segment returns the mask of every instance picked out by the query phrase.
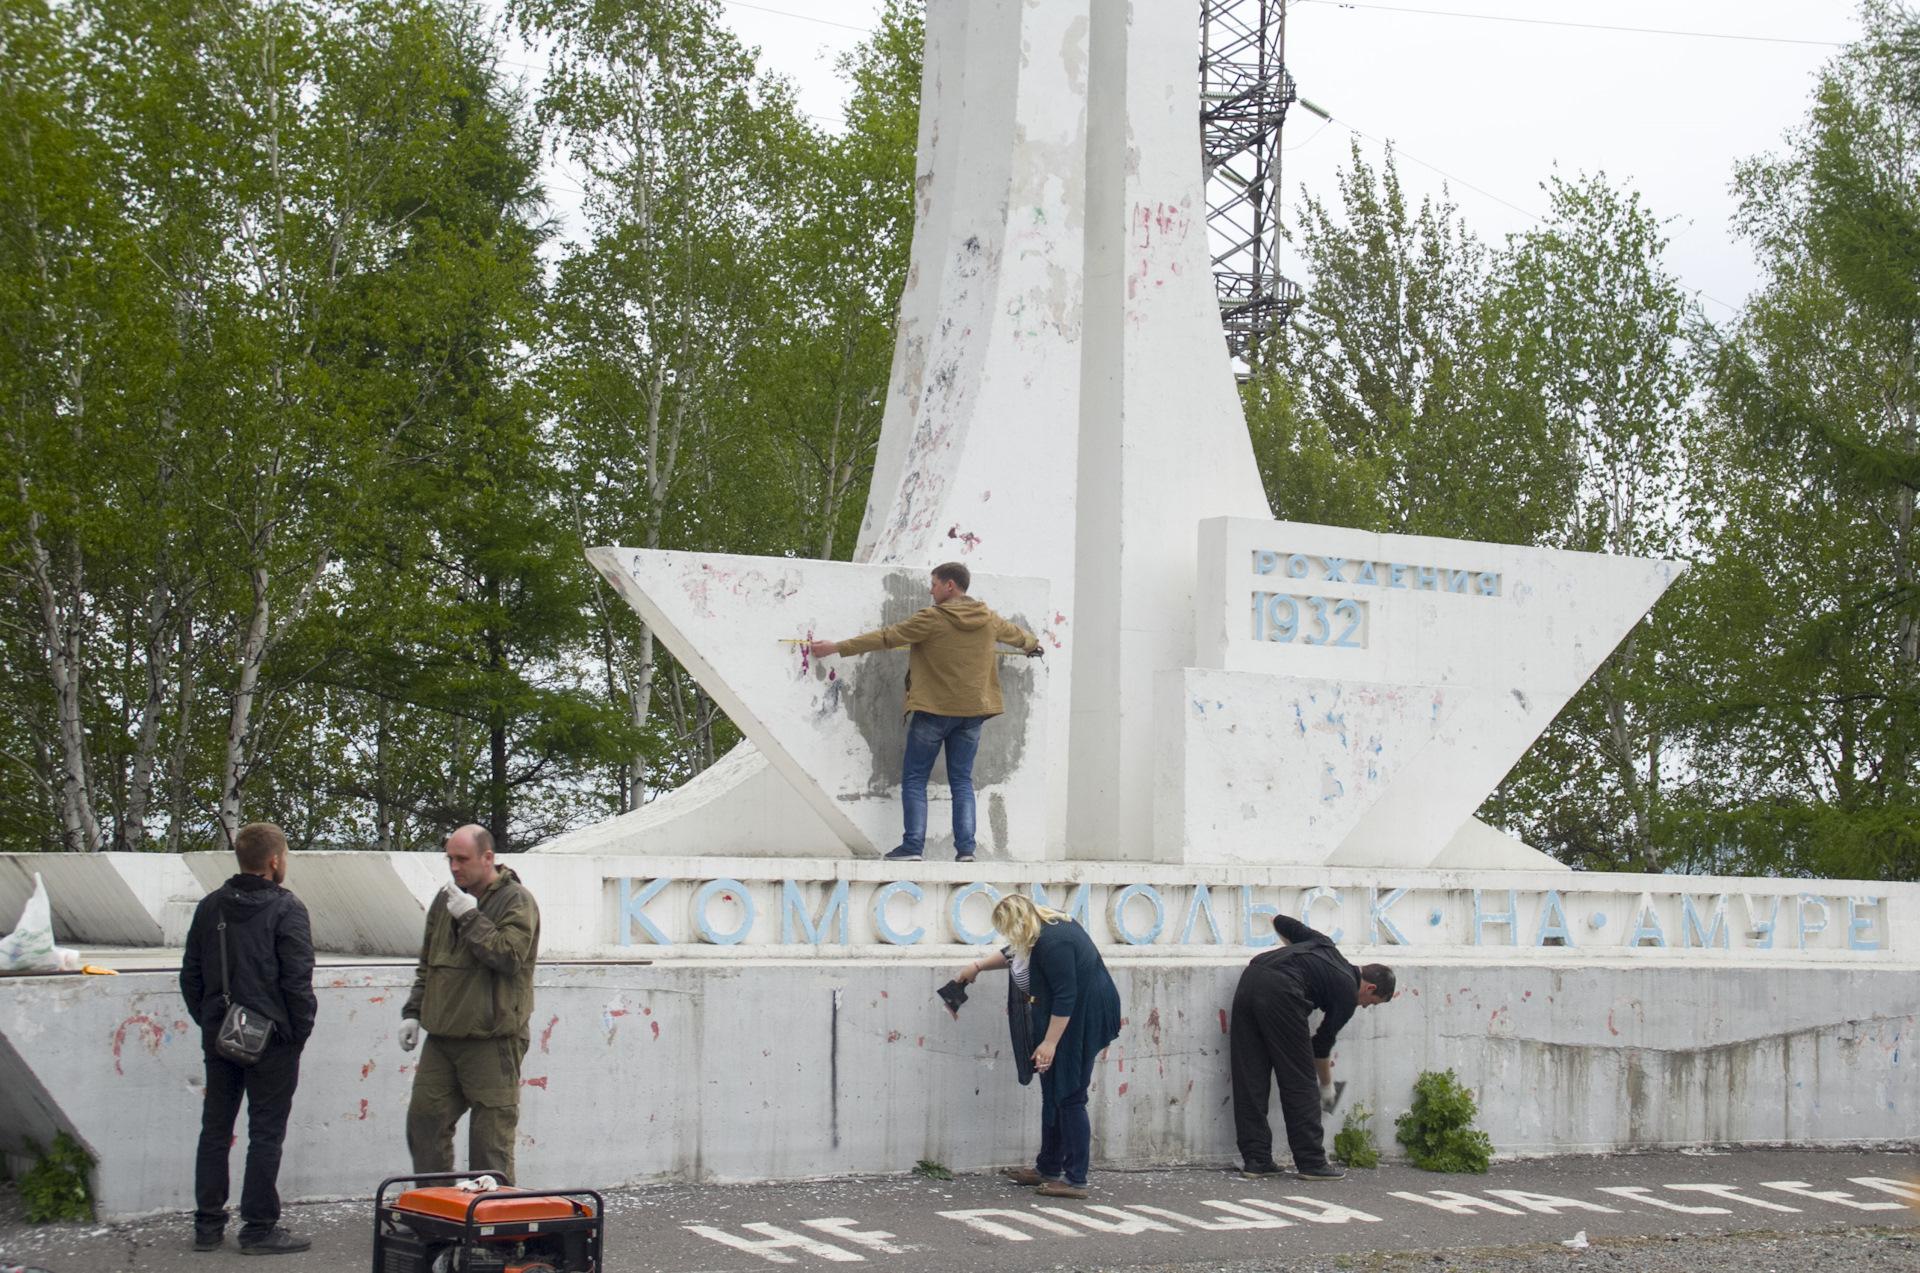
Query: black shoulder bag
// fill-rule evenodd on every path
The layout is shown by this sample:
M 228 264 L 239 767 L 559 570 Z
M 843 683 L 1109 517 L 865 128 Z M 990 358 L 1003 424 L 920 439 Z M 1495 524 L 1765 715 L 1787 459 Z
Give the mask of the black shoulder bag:
M 221 908 L 217 927 L 221 951 L 224 1015 L 215 1036 L 215 1050 L 228 1061 L 243 1066 L 251 1066 L 260 1061 L 272 1040 L 275 1025 L 265 1014 L 233 1001 L 231 994 L 230 967 L 226 930 L 228 925 L 225 910 Z

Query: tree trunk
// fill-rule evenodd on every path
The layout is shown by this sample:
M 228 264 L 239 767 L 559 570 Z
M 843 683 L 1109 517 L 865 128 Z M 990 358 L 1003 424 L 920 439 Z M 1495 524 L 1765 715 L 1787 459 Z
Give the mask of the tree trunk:
M 121 847 L 132 852 L 145 848 L 147 838 L 146 819 L 156 765 L 160 719 L 165 703 L 165 638 L 172 621 L 173 603 L 167 577 L 169 564 L 163 551 L 147 606 L 145 651 L 147 693 L 141 711 L 122 824 Z
M 187 807 L 187 780 L 186 767 L 192 733 L 197 672 L 197 651 L 194 628 L 194 615 L 190 597 L 180 613 L 178 647 L 180 685 L 174 743 L 168 766 L 169 804 L 169 824 L 166 844 L 168 852 L 177 853 L 183 850 Z
M 41 518 L 37 512 L 29 513 L 26 535 L 29 561 L 42 624 L 42 640 L 55 699 L 59 765 L 56 793 L 64 846 L 68 851 L 97 852 L 102 848 L 101 833 L 92 798 L 86 754 L 82 696 L 83 624 L 75 611 L 81 604 L 83 577 L 78 545 L 70 546 L 67 578 L 56 585 L 52 558 L 40 537 Z M 29 493 L 24 477 L 20 482 L 20 494 L 25 501 Z M 66 591 L 67 607 L 61 606 L 61 591 Z
M 242 648 L 237 681 L 231 705 L 223 759 L 218 823 L 226 846 L 230 848 L 241 823 L 241 789 L 247 757 L 246 751 L 255 694 L 268 643 L 270 612 L 270 576 L 264 566 L 256 564 L 249 571 L 254 600 L 252 613 Z

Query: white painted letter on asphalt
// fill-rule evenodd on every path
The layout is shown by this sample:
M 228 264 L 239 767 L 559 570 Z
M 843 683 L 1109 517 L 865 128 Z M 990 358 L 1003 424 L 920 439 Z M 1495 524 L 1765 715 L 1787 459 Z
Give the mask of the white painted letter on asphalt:
M 1700 1184 L 1670 1184 L 1664 1187 L 1675 1191 L 1703 1193 L 1729 1201 L 1734 1201 L 1760 1208 L 1778 1212 L 1799 1213 L 1801 1209 L 1746 1196 L 1739 1193 L 1737 1187 L 1728 1185 Z
M 1077 1230 L 1041 1216 L 1009 1209 L 987 1208 L 937 1212 L 939 1216 L 961 1222 L 976 1230 L 1012 1241 L 1032 1241 L 1032 1235 L 998 1222 L 994 1217 L 1026 1223 L 1044 1232 L 1064 1236 L 1080 1236 Z
M 1540 1214 L 1557 1215 L 1561 1210 L 1574 1209 L 1607 1214 L 1619 1214 L 1618 1210 L 1606 1206 L 1558 1196 L 1517 1190 L 1487 1189 L 1486 1193 Z
M 1854 1200 L 1852 1194 L 1840 1191 L 1817 1191 L 1807 1182 L 1792 1180 L 1761 1182 L 1764 1187 L 1861 1210 L 1906 1210 L 1906 1204 L 1895 1202 L 1862 1202 Z
M 1600 1190 L 1632 1201 L 1641 1202 L 1666 1210 L 1688 1214 L 1703 1215 L 1733 1215 L 1730 1209 L 1711 1206 L 1692 1206 L 1675 1203 L 1653 1196 L 1649 1187 L 1641 1186 L 1602 1186 Z
M 816 1257 L 836 1262 L 863 1262 L 865 1257 L 807 1236 L 798 1234 L 768 1223 L 750 1223 L 742 1227 L 760 1234 L 767 1240 L 758 1241 L 730 1233 L 725 1230 L 705 1225 L 684 1225 L 688 1230 L 718 1243 L 756 1255 L 772 1263 L 789 1264 L 798 1262 L 786 1250 L 799 1250 Z
M 1475 1208 L 1506 1215 L 1521 1216 L 1527 1213 L 1520 1210 L 1460 1192 L 1445 1190 L 1435 1190 L 1432 1197 L 1412 1192 L 1392 1192 L 1392 1196 L 1421 1203 L 1456 1215 L 1473 1216 Z

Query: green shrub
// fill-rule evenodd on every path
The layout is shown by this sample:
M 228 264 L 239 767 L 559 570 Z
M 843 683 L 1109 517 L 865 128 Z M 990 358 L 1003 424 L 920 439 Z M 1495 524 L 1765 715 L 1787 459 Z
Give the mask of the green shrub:
M 90 1172 L 95 1159 L 68 1134 L 62 1131 L 55 1139 L 51 1148 L 43 1151 L 37 1142 L 27 1138 L 24 1148 L 36 1158 L 35 1165 L 21 1174 L 16 1186 L 26 1208 L 26 1218 L 31 1224 L 67 1220 L 90 1220 L 93 1216 L 90 1181 Z
M 1341 1129 L 1335 1137 L 1333 1151 L 1334 1159 L 1344 1167 L 1367 1169 L 1378 1168 L 1380 1156 L 1371 1124 L 1373 1113 L 1365 1104 L 1356 1104 L 1348 1113 Z
M 912 1173 L 928 1179 L 939 1181 L 951 1181 L 954 1177 L 950 1169 L 937 1161 L 923 1159 L 918 1161 Z
M 1426 1071 L 1417 1079 L 1411 1110 L 1396 1120 L 1397 1138 L 1414 1166 L 1430 1171 L 1483 1174 L 1488 1171 L 1492 1146 L 1486 1134 L 1471 1127 L 1478 1110 L 1472 1093 L 1461 1084 L 1452 1070 L 1441 1072 Z

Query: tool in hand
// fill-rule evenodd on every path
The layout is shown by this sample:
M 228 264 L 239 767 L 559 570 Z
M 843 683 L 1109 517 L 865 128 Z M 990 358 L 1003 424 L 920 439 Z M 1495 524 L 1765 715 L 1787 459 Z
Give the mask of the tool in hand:
M 958 1011 L 968 998 L 966 986 L 957 979 L 940 986 L 936 993 L 943 1000 L 952 1016 L 957 1020 Z

